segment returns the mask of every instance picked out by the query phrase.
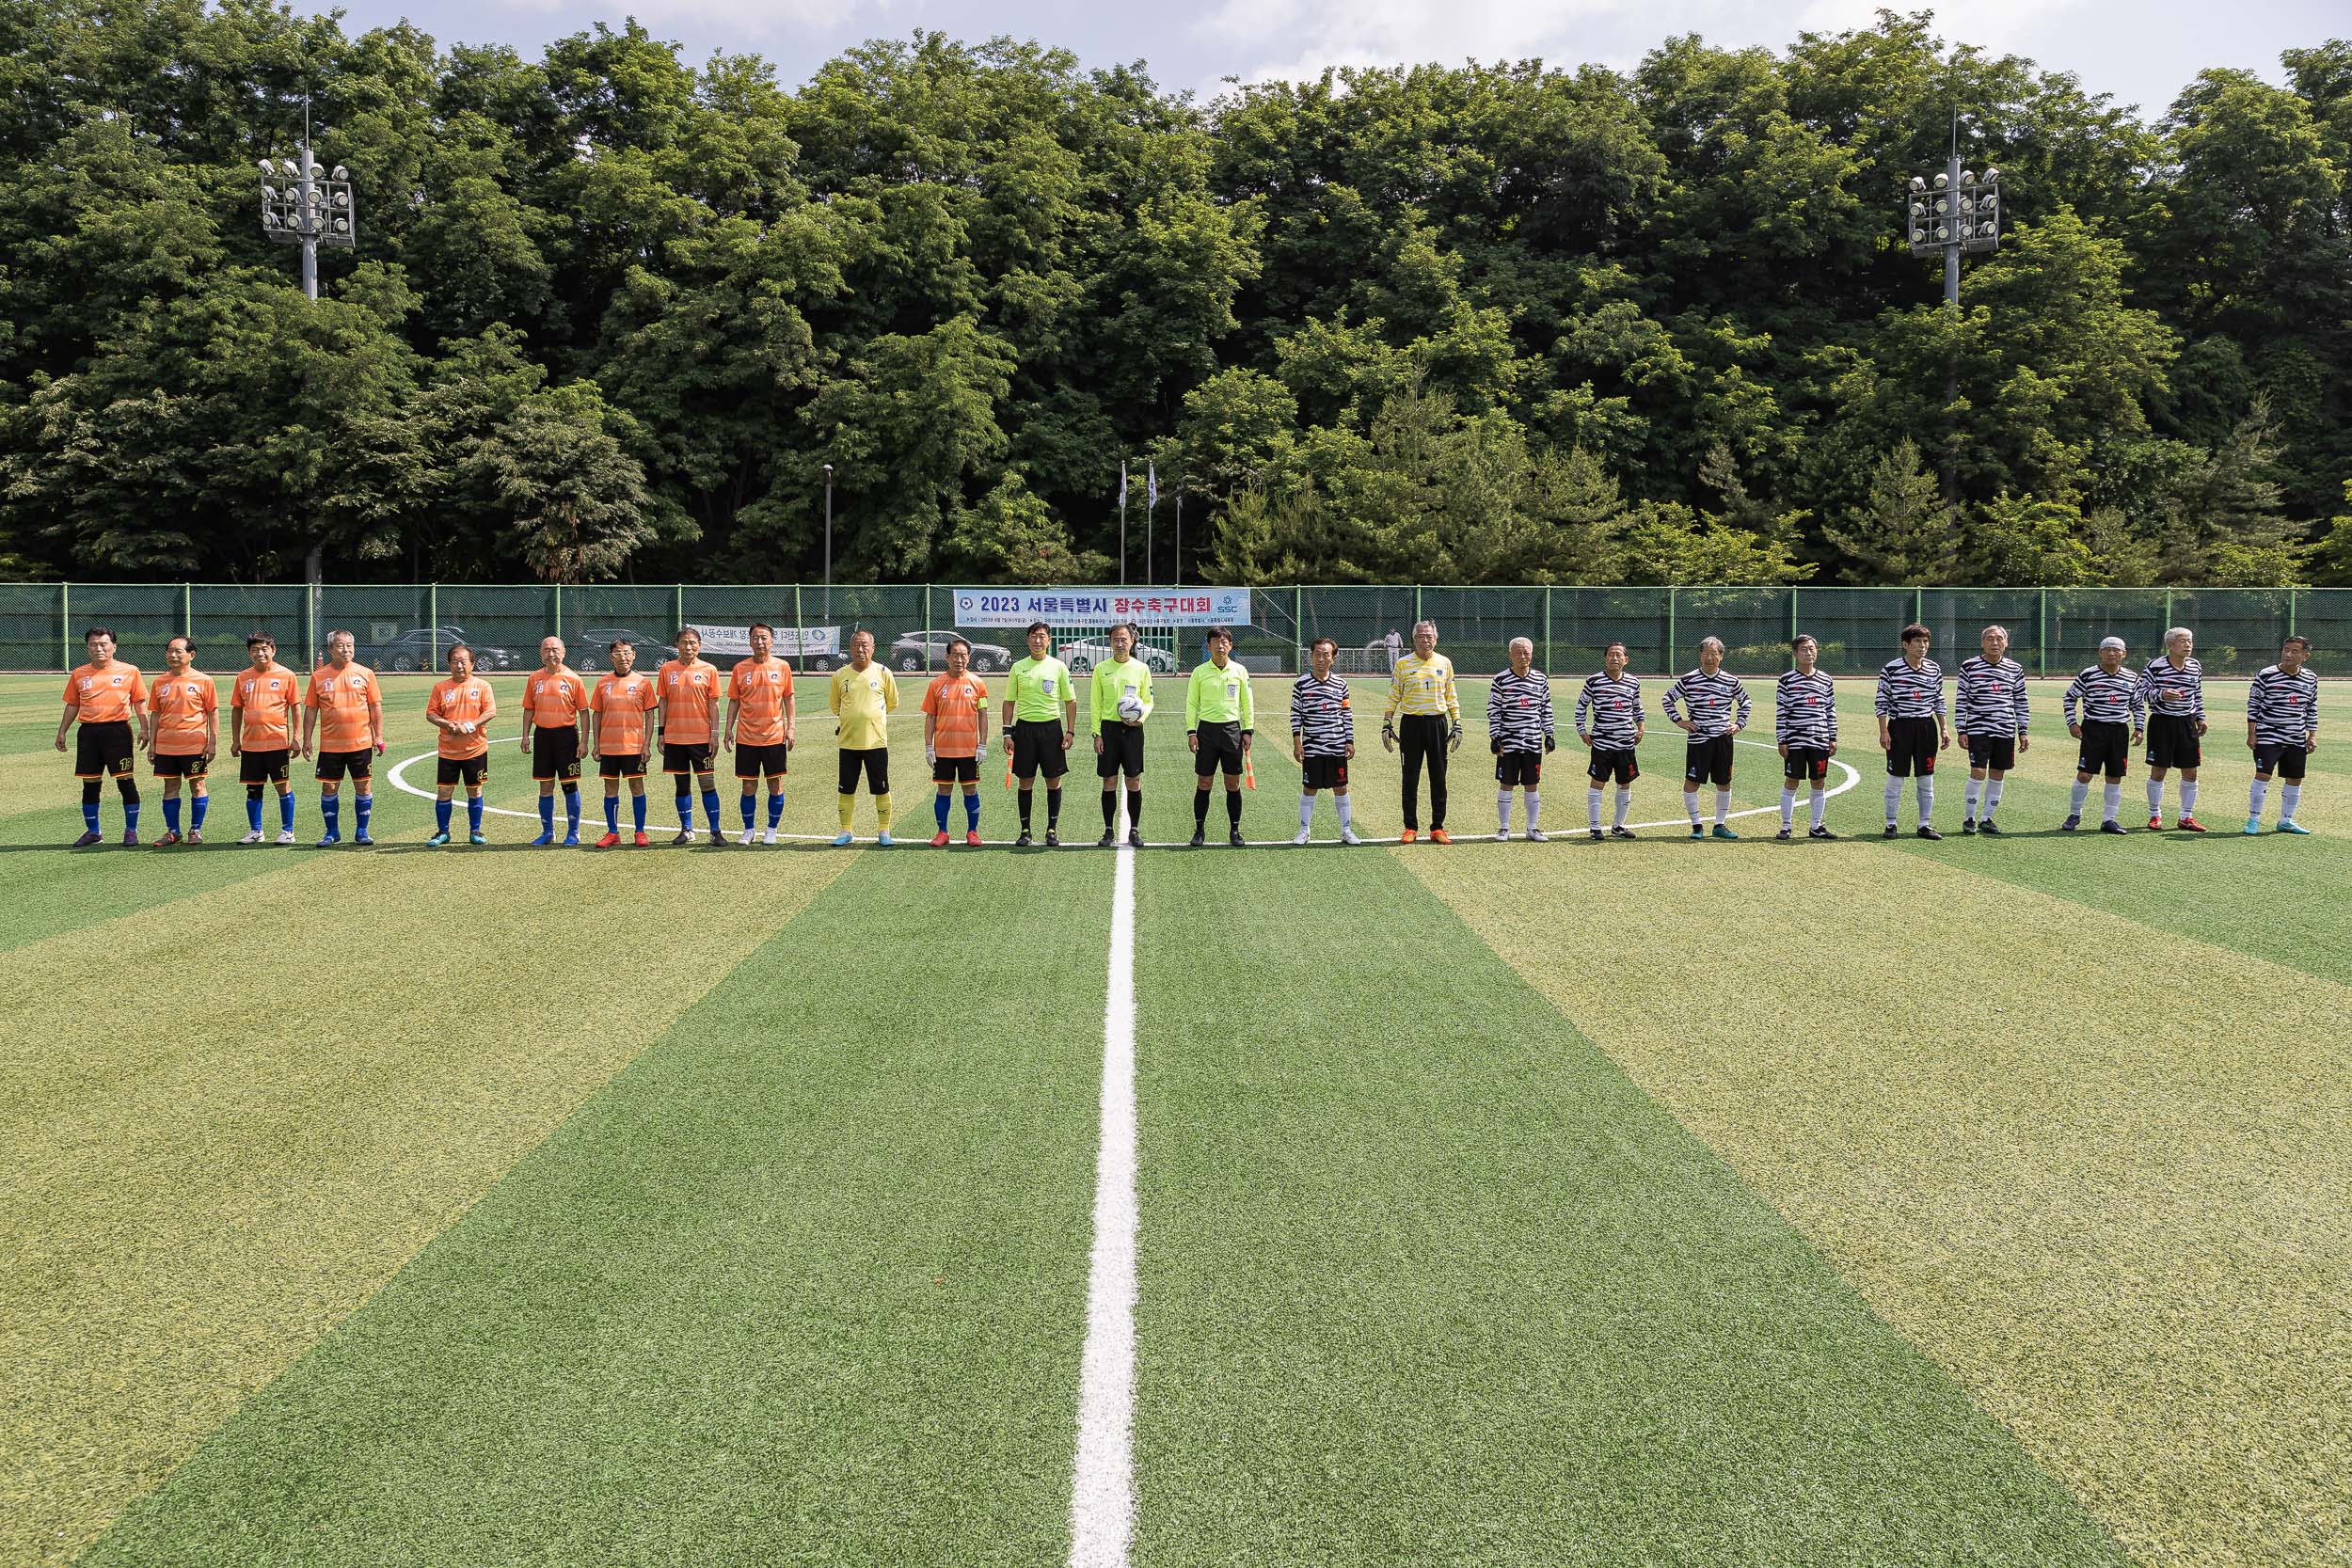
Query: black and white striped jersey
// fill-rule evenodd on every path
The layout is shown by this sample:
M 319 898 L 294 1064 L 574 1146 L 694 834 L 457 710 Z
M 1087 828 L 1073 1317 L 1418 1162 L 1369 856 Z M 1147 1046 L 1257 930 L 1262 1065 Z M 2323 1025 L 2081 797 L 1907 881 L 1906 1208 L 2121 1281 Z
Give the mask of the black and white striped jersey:
M 1836 744 L 1838 734 L 1834 681 L 1819 670 L 1807 675 L 1792 669 L 1778 677 L 1775 693 L 1775 739 L 1788 746 L 1823 749 Z
M 1632 750 L 1637 744 L 1637 732 L 1645 719 L 1639 679 L 1627 673 L 1613 679 L 1604 672 L 1589 675 L 1581 689 L 1575 709 L 1574 723 L 1580 736 L 1587 737 L 1591 746 L 1602 750 Z
M 1941 666 L 1932 659 L 1924 659 L 1916 669 L 1899 657 L 1881 666 L 1874 706 L 1876 715 L 1883 719 L 1941 718 L 1946 711 Z
M 1290 709 L 1292 730 L 1300 739 L 1303 755 L 1311 757 L 1344 757 L 1354 741 L 1354 722 L 1347 682 L 1336 673 L 1320 679 L 1309 673 L 1299 675 L 1294 683 Z
M 1743 683 L 1720 668 L 1712 676 L 1693 668 L 1677 678 L 1668 688 L 1661 704 L 1669 722 L 1679 721 L 1686 706 L 1692 727 L 1688 736 L 1692 742 L 1712 739 L 1746 724 L 1751 715 L 1751 701 Z
M 1554 721 L 1549 678 L 1542 671 L 1532 669 L 1524 677 L 1507 669 L 1497 674 L 1490 684 L 1486 711 L 1489 739 L 1499 740 L 1506 752 L 1541 752 L 1554 735 Z
M 2192 656 L 2183 669 L 2174 667 L 2168 657 L 2159 657 L 2146 664 L 2139 678 L 2142 698 L 2148 713 L 2200 720 L 2206 717 L 2202 692 L 2202 664 Z
M 2308 666 L 2291 676 L 2275 664 L 2265 668 L 2251 681 L 2247 717 L 2254 728 L 2256 744 L 2303 744 L 2315 730 L 2318 677 Z
M 1970 656 L 1959 668 L 1954 701 L 1954 729 L 1967 736 L 2013 737 L 2027 731 L 2029 705 L 2026 677 L 2018 661 L 2005 657 L 1994 664 L 1979 656 Z
M 2068 725 L 2076 724 L 2078 705 L 2081 723 L 2129 723 L 2136 729 L 2144 728 L 2145 705 L 2137 677 L 2121 669 L 2111 674 L 2096 664 L 2083 669 L 2066 689 L 2061 702 Z

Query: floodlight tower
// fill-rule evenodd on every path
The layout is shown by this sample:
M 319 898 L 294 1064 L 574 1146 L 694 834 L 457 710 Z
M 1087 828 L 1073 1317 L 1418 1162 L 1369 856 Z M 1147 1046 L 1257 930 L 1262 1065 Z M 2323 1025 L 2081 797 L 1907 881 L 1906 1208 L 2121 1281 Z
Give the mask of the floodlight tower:
M 2002 214 L 1999 168 L 1990 166 L 1979 175 L 1963 167 L 1958 149 L 1958 116 L 1953 117 L 1951 150 L 1945 169 L 1930 177 L 1912 176 L 1904 195 L 1903 229 L 1913 256 L 1940 256 L 1944 263 L 1945 307 L 1957 317 L 1960 296 L 1961 259 L 1963 253 L 1990 253 L 1997 249 Z M 1947 434 L 1942 477 L 1946 505 L 1957 503 L 1954 442 Z M 1947 414 L 1957 398 L 1957 362 L 1947 358 L 1945 397 Z
M 349 248 L 355 245 L 358 216 L 347 169 L 340 164 L 327 170 L 314 160 L 310 147 L 309 100 L 305 99 L 305 129 L 295 161 L 260 160 L 262 231 L 274 243 L 300 245 L 303 290 L 310 300 L 317 300 L 317 248 L 321 245 Z

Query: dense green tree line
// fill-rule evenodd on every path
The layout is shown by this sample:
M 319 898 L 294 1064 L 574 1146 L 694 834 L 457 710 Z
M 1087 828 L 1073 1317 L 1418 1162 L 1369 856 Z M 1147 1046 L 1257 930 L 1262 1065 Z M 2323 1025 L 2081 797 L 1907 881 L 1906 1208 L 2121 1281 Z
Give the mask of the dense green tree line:
M 2352 43 L 2289 52 L 2283 86 L 2209 70 L 2152 120 L 2027 61 L 1946 43 L 1921 13 L 1766 52 L 1668 40 L 1629 73 L 1535 64 L 1343 72 L 1195 102 L 1132 68 L 1089 71 L 1054 48 L 924 36 L 851 50 L 788 91 L 757 57 L 721 55 L 697 67 L 635 26 L 564 38 L 534 59 L 394 28 L 359 35 L 251 0 L 0 0 L 0 575 L 606 579 L 814 577 L 831 463 L 840 577 L 1066 580 L 1112 571 L 1120 457 L 1184 490 L 1187 574 L 1264 580 L 2352 582 Z M 1940 165 L 1958 112 L 1970 166 L 2001 167 L 2011 222 L 1998 255 L 1971 261 L 1958 314 L 1897 233 L 1900 182 Z M 353 169 L 362 243 L 326 255 L 315 306 L 260 229 L 257 159 L 288 157 L 310 93 L 320 158 Z M 1170 497 L 1162 496 L 1156 572 L 1167 575 Z

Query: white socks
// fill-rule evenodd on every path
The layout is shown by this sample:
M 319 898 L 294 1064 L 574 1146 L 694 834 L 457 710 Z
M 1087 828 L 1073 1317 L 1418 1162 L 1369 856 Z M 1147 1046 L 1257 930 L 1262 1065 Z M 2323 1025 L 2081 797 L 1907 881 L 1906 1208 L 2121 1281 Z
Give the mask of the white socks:
M 1884 788 L 1884 817 L 1887 824 L 1891 826 L 1897 822 L 1902 785 L 1902 778 L 1889 774 Z
M 2005 781 L 1987 780 L 1983 798 L 1983 819 L 1990 820 L 1994 816 L 2001 800 Z
M 2199 794 L 2199 784 L 2195 781 L 2185 781 L 2179 785 L 2180 808 L 2182 816 L 2193 816 Z
M 2106 821 L 2114 821 L 2119 817 L 2122 790 L 2120 781 L 2110 781 L 2106 784 L 2103 798 Z
M 1526 817 L 1526 827 L 1531 832 L 1538 830 L 1541 806 L 1540 792 L 1535 789 L 1528 789 L 1525 793 Z
M 2088 781 L 2078 779 L 2072 786 L 2070 798 L 2070 816 L 2079 816 L 2082 812 L 2090 788 Z
M 1810 795 L 1810 814 L 1811 827 L 1815 829 L 1823 828 L 1825 821 L 1827 793 L 1823 788 L 1817 784 L 1812 789 Z
M 2146 783 L 2146 793 L 2151 817 L 2161 815 L 2164 791 L 2164 784 L 2162 780 L 2151 778 Z M 2184 794 L 2187 786 L 2183 785 Z
M 1783 832 L 1792 831 L 1796 793 L 1793 784 L 1785 784 L 1781 792 L 1781 827 Z
M 1506 788 L 1499 791 L 1497 804 L 1499 827 L 1499 832 L 1507 833 L 1510 826 L 1513 798 L 1511 790 Z
M 1702 821 L 1697 792 L 1692 789 L 1686 792 L 1684 797 L 1689 822 L 1694 827 L 1700 826 Z
M 2283 783 L 2281 786 L 2281 803 L 2280 816 L 2282 820 L 2293 820 L 2296 816 L 2302 787 L 2299 784 Z
M 2268 788 L 2268 780 L 2256 779 L 2250 784 L 2249 816 L 2259 819 L 2265 808 Z
M 1613 826 L 1620 828 L 1624 826 L 1629 812 L 1630 793 L 1629 787 L 1621 785 L 1615 790 L 1613 819 Z
M 1981 791 L 1985 788 L 1986 782 L 1970 775 L 1963 784 L 1963 796 L 1964 815 L 1971 819 L 1976 817 Z
M 1932 816 L 1934 799 L 1934 780 L 1931 774 L 1918 776 L 1915 782 L 1915 791 L 1919 826 L 1928 826 Z
M 1588 823 L 1590 831 L 1600 832 L 1603 792 L 1598 786 L 1590 786 L 1587 791 Z
M 1314 796 L 1311 794 L 1301 794 L 1298 813 L 1301 832 L 1311 831 L 1314 809 Z
M 1731 798 L 1730 791 L 1725 788 L 1719 788 L 1715 791 L 1714 801 L 1714 824 L 1719 827 L 1725 825 Z

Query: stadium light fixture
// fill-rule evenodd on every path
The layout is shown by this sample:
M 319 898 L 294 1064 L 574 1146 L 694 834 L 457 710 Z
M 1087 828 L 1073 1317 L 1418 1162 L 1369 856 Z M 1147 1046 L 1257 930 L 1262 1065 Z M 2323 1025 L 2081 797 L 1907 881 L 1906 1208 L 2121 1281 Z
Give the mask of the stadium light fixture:
M 305 131 L 297 149 L 298 160 L 280 160 L 277 166 L 293 183 L 280 186 L 269 159 L 261 160 L 262 230 L 271 242 L 300 245 L 302 261 L 302 283 L 307 298 L 317 299 L 317 248 L 322 245 L 350 248 L 357 243 L 356 201 L 347 168 L 339 163 L 329 171 L 314 158 L 310 145 L 309 103 L 305 98 Z

